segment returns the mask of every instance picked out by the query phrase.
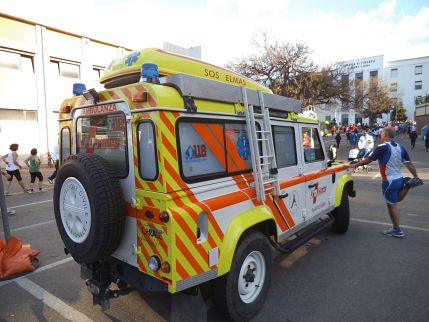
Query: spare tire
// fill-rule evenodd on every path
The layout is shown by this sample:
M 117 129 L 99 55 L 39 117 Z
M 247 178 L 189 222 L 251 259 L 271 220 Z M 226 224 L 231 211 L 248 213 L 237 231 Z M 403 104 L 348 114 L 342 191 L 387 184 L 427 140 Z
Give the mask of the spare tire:
M 117 248 L 121 240 L 124 227 L 124 203 L 118 179 L 109 163 L 101 157 L 96 155 L 71 155 L 66 159 L 57 175 L 54 188 L 54 209 L 57 226 L 66 249 L 78 263 L 91 263 L 108 258 Z

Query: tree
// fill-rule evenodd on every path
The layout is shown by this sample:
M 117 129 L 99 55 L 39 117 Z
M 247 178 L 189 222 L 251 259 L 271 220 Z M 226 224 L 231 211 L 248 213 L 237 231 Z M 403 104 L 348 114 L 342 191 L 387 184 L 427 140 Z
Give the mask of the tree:
M 379 116 L 383 113 L 387 113 L 391 110 L 391 106 L 395 104 L 395 101 L 389 95 L 387 87 L 383 84 L 378 79 L 371 79 L 368 81 L 357 79 L 350 81 L 347 90 L 343 90 L 339 100 L 343 106 L 347 106 L 348 108 L 352 108 L 357 112 L 362 113 L 365 118 L 369 118 L 369 125 L 371 126 Z
M 330 66 L 320 67 L 315 64 L 311 58 L 311 52 L 308 46 L 302 43 L 297 43 L 293 44 L 276 41 L 272 43 L 268 41 L 266 33 L 262 33 L 260 40 L 255 38 L 252 44 L 258 48 L 258 54 L 247 56 L 227 64 L 228 68 L 254 80 L 268 87 L 276 94 L 291 97 L 300 100 L 303 106 L 324 104 L 328 104 L 332 102 L 340 96 L 339 76 L 339 70 Z
M 390 120 L 393 121 L 406 121 L 407 119 L 406 110 L 402 103 L 403 102 L 394 102 L 393 106 L 392 104 L 391 107 L 390 112 L 391 112 L 390 116 Z

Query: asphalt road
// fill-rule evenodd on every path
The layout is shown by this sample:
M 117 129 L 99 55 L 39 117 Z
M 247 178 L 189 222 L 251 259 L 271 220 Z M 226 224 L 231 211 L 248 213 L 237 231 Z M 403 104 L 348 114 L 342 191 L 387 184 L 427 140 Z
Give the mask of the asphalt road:
M 429 279 L 427 275 L 429 263 L 429 156 L 418 142 L 416 149 L 409 151 L 424 181 L 424 186 L 413 189 L 400 205 L 401 221 L 406 237 L 402 240 L 382 235 L 381 231 L 390 226 L 386 207 L 380 193 L 380 179 L 376 171 L 354 175 L 358 196 L 351 200 L 351 225 L 346 235 L 337 235 L 326 230 L 287 257 L 273 250 L 274 258 L 272 283 L 265 305 L 255 321 L 428 321 L 429 311 Z M 170 321 L 172 296 L 168 294 L 132 292 L 128 295 L 112 300 L 110 309 L 103 313 L 100 308 L 92 305 L 92 299 L 79 275 L 79 266 L 68 256 L 63 253 L 63 246 L 56 227 L 52 205 L 52 186 L 47 184 L 48 191 L 31 195 L 20 193 L 15 185 L 13 194 L 6 199 L 8 207 L 16 210 L 16 215 L 9 217 L 12 233 L 25 242 L 40 250 L 40 267 L 34 272 L 17 279 L 0 282 L 0 321 L 163 321 Z M 208 321 L 224 321 L 212 307 L 208 310 Z M 348 153 L 348 147 L 340 146 L 339 159 Z M 51 169 L 44 169 L 45 174 L 50 174 Z M 4 236 L 0 228 L 0 239 Z

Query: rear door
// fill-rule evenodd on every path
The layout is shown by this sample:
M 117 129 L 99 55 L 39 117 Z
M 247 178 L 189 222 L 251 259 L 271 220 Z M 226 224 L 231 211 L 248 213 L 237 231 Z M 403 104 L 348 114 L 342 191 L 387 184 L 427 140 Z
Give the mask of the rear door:
M 76 135 L 74 137 L 74 153 L 91 155 L 96 154 L 102 157 L 110 163 L 115 174 L 119 179 L 121 189 L 127 209 L 134 204 L 136 199 L 133 149 L 132 142 L 131 114 L 126 102 L 116 101 L 107 103 L 90 106 L 74 110 L 73 114 L 74 126 Z M 134 248 L 137 243 L 136 234 L 136 219 L 126 215 L 126 223 L 122 241 L 120 245 L 113 255 L 118 258 L 136 267 L 137 261 L 133 252 Z

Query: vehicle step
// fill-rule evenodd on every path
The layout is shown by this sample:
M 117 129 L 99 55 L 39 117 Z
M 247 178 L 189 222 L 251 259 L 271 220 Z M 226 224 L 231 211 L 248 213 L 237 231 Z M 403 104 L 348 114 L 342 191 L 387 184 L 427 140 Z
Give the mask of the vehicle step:
M 322 219 L 317 222 L 313 224 L 306 230 L 295 235 L 297 237 L 293 239 L 284 243 L 278 243 L 270 239 L 271 245 L 279 251 L 286 254 L 290 254 L 291 253 L 301 246 L 320 232 L 334 223 L 334 219 L 331 215 L 326 218 Z

